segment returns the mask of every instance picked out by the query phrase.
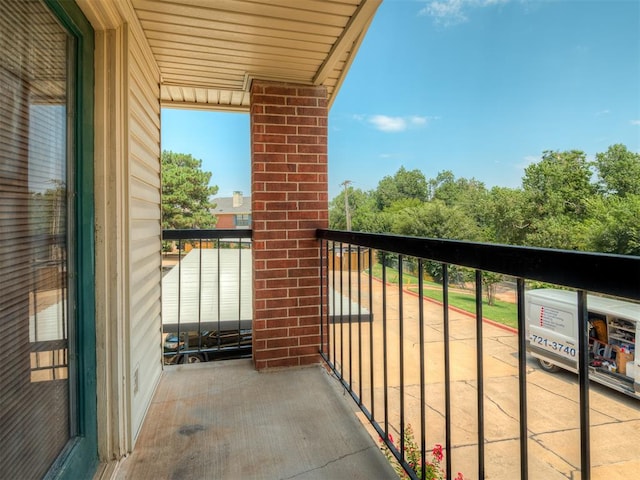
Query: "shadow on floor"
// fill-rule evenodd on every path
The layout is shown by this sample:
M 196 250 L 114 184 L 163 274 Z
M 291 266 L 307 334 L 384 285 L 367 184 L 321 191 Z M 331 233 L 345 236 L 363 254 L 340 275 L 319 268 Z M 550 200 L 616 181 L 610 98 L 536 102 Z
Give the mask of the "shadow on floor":
M 136 480 L 153 479 L 305 479 L 392 479 L 397 477 L 378 447 L 356 416 L 357 407 L 349 396 L 344 394 L 338 382 L 320 365 L 258 373 L 253 367 L 251 360 L 228 361 L 166 367 L 133 453 L 121 463 L 116 478 Z

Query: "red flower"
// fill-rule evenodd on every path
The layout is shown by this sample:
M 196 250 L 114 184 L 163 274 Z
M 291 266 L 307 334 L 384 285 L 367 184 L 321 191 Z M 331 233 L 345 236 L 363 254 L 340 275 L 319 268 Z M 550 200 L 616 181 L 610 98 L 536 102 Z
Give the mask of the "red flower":
M 433 449 L 432 453 L 434 457 L 438 462 L 442 462 L 443 456 L 442 445 L 440 444 L 436 444 Z

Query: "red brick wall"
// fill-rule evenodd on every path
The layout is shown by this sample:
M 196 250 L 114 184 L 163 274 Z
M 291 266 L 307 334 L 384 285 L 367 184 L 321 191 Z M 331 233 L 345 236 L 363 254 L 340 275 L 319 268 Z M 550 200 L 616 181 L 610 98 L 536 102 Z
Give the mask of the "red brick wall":
M 253 353 L 256 369 L 301 365 L 319 362 L 320 330 L 319 242 L 315 239 L 316 228 L 328 228 L 327 141 L 327 104 L 325 88 L 257 81 L 253 81 L 251 92 L 252 196 L 254 272 L 254 294 Z
M 216 225 L 216 229 L 231 229 L 235 228 L 235 214 L 217 214 L 218 219 Z

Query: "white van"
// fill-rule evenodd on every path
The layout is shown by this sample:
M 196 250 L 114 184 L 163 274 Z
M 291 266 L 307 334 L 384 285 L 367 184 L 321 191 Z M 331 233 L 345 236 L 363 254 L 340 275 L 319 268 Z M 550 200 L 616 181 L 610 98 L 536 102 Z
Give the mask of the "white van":
M 635 340 L 640 337 L 640 304 L 632 303 L 619 300 L 588 295 L 587 304 L 589 327 L 589 379 L 629 395 L 640 398 L 640 354 L 636 355 Z M 577 295 L 575 292 L 553 289 L 539 289 L 526 292 L 525 299 L 528 351 L 537 359 L 544 370 L 552 372 L 561 368 L 578 373 L 578 323 Z

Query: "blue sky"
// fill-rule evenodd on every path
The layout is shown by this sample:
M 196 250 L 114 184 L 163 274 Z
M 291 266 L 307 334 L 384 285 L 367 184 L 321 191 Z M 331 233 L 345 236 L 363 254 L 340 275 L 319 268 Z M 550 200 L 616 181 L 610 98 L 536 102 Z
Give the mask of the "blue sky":
M 519 187 L 526 166 L 539 160 L 544 150 L 582 149 L 591 158 L 616 143 L 624 143 L 631 151 L 640 152 L 640 0 L 384 0 L 372 24 L 329 114 L 329 198 L 339 194 L 341 182 L 351 179 L 354 187 L 370 191 L 385 175 L 392 175 L 401 167 L 420 170 L 430 179 L 442 170 L 451 170 L 457 177 L 476 178 L 488 186 Z M 235 189 L 250 194 L 250 148 L 248 115 L 164 109 L 162 133 L 163 149 L 191 154 L 203 160 L 203 168 L 213 172 L 212 184 L 219 185 L 219 196 L 230 196 Z

